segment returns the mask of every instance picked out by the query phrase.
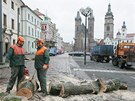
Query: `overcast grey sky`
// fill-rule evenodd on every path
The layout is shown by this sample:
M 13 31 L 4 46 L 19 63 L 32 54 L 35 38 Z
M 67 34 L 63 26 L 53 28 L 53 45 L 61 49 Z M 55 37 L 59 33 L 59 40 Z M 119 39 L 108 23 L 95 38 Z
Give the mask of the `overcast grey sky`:
M 114 32 L 115 34 L 120 30 L 123 23 L 123 21 L 125 21 L 127 28 L 127 33 L 135 33 L 135 0 L 23 0 L 23 2 L 27 5 L 33 10 L 34 10 L 37 8 L 38 8 L 40 12 L 46 14 L 47 11 L 47 15 L 51 18 L 52 22 L 56 24 L 57 29 L 58 29 L 61 36 L 64 40 L 64 42 L 72 42 L 75 35 L 75 18 L 77 14 L 77 11 L 79 11 L 81 7 L 85 8 L 89 6 L 89 7 L 93 9 L 93 13 L 95 18 L 95 26 L 94 31 L 95 29 L 94 36 L 96 38 L 103 38 L 104 32 L 104 21 L 105 15 L 107 11 L 109 2 L 110 2 L 112 11 L 114 16 Z M 82 19 L 83 24 L 84 22 L 84 16 L 81 15 Z

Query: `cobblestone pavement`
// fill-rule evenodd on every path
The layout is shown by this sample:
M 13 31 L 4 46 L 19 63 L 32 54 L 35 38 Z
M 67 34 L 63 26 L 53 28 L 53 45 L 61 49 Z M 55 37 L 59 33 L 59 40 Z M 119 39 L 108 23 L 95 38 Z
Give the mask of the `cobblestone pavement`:
M 50 63 L 49 68 L 47 74 L 47 81 L 49 82 L 47 82 L 49 85 L 50 81 L 56 80 L 57 82 L 57 80 L 62 81 L 66 79 L 66 80 L 69 79 L 65 77 L 68 77 L 79 78 L 80 75 L 80 78 L 82 74 L 83 75 L 87 78 L 88 78 L 86 74 L 85 76 L 85 73 L 80 73 L 78 77 L 77 74 L 77 73 L 72 71 L 73 66 L 75 68 L 79 68 L 79 67 L 72 58 L 71 56 L 68 56 L 68 54 L 61 54 L 63 55 L 51 56 L 50 59 Z M 5 68 L 0 68 L 0 92 L 5 92 L 6 86 L 8 82 L 8 80 L 10 76 L 10 68 L 4 67 Z M 31 77 L 32 76 L 34 75 L 34 78 L 37 79 L 36 73 L 34 72 L 36 72 L 34 66 L 34 61 L 27 61 L 26 60 L 25 65 L 28 69 Z M 14 94 L 15 90 L 16 92 L 16 87 L 14 86 L 13 90 L 10 92 Z M 34 56 L 35 55 L 30 55 L 27 57 L 33 58 Z M 7 64 L 6 66 L 8 66 Z
M 75 62 L 71 56 L 68 56 L 68 54 L 61 54 L 63 55 L 52 56 L 50 61 L 50 65 L 47 74 L 47 82 L 49 86 L 50 81 L 55 80 L 64 81 L 64 80 L 68 81 L 72 80 L 72 81 L 76 82 L 76 80 L 91 80 L 91 78 L 86 74 L 82 71 L 75 71 L 72 69 L 76 68 L 80 68 L 78 64 Z M 58 97 L 48 95 L 47 97 L 42 98 L 42 97 L 38 95 L 38 97 L 41 99 L 33 99 L 29 101 L 108 101 L 108 99 L 110 99 L 109 101 L 135 101 L 135 94 L 131 93 L 133 92 L 126 91 L 122 92 L 118 91 L 111 94 L 100 94 L 96 96 L 97 95 L 86 95 L 72 96 L 68 98 L 63 99 L 63 98 L 56 96 Z M 4 92 L 6 88 L 7 83 L 10 76 L 10 68 L 1 68 L 0 71 L 0 92 Z M 26 66 L 28 69 L 31 77 L 34 73 L 35 74 L 34 78 L 37 79 L 37 77 L 35 73 L 34 65 L 34 61 L 26 61 Z M 14 87 L 11 93 L 11 94 L 15 94 L 16 89 L 14 85 Z M 31 55 L 30 57 L 32 58 L 33 56 Z M 37 94 L 34 95 L 37 96 Z M 124 95 L 121 95 L 122 94 Z M 118 95 L 120 96 L 117 96 Z

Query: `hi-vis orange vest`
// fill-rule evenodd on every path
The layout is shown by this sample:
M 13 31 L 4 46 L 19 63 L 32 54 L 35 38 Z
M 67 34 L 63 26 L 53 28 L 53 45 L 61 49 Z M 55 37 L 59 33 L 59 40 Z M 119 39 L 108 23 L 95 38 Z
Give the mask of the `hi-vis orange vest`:
M 24 54 L 24 48 L 20 47 L 16 45 L 11 45 L 13 46 L 9 47 L 13 49 L 13 54 L 10 60 L 10 64 L 11 68 L 13 66 L 20 66 L 24 65 L 24 57 L 25 59 Z
M 48 49 L 46 47 L 42 46 L 41 48 L 36 51 L 35 58 L 35 67 L 36 69 L 40 69 L 43 68 L 43 65 L 48 63 L 48 59 L 46 59 L 50 57 L 48 56 L 45 57 L 45 51 Z

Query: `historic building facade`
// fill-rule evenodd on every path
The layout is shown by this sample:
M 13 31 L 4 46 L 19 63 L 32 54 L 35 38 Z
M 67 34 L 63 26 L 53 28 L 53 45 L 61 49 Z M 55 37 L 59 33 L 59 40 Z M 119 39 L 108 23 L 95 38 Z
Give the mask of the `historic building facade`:
M 75 18 L 75 35 L 74 42 L 75 40 L 74 45 L 74 51 L 84 51 L 84 47 L 85 35 L 85 26 L 82 22 L 82 19 L 79 12 L 78 10 L 77 15 Z M 92 12 L 91 14 L 88 18 L 88 28 L 86 28 L 86 51 L 89 51 L 92 47 L 93 46 L 95 45 L 94 36 L 94 17 Z
M 41 25 L 42 19 L 32 10 L 26 5 L 22 6 L 21 9 L 22 19 L 21 17 L 22 22 L 21 20 L 22 28 L 21 27 L 22 31 L 22 35 L 25 39 L 24 46 L 26 54 L 27 53 L 35 53 L 36 49 L 36 45 L 35 40 L 42 37 L 41 34 L 41 28 L 40 23 Z
M 10 46 L 11 45 L 15 44 L 17 40 L 16 41 L 18 34 L 19 36 L 22 32 L 21 31 L 21 6 L 22 6 L 25 4 L 21 1 L 23 0 L 4 0 L 0 1 L 2 2 L 2 17 L 1 15 L 2 19 L 2 27 L 3 41 L 2 39 L 3 43 L 3 53 L 1 53 L 5 55 L 7 52 Z
M 111 10 L 111 6 L 109 3 L 108 8 L 108 10 L 105 16 L 104 30 L 104 39 L 108 37 L 111 39 L 113 39 L 114 35 L 114 18 L 113 14 Z

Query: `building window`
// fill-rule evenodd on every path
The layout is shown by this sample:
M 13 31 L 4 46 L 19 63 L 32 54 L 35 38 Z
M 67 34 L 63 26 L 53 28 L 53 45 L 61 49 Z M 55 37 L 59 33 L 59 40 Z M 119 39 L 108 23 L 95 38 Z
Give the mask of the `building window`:
M 36 29 L 35 31 L 35 38 L 36 36 Z
M 13 44 L 15 44 L 15 40 L 13 40 Z
M 7 18 L 6 14 L 3 14 L 3 24 L 6 28 L 7 24 Z
M 37 45 L 35 43 L 35 48 L 37 48 Z
M 110 31 L 110 26 L 107 26 L 107 31 Z
M 37 36 L 39 39 L 39 30 Z
M 20 33 L 20 22 L 18 25 L 18 30 Z
M 4 3 L 7 3 L 7 0 L 3 0 Z
M 11 28 L 14 29 L 14 19 L 11 19 Z
M 39 25 L 39 21 L 37 21 L 37 25 Z
M 32 17 L 32 23 L 33 21 L 33 15 Z
M 42 24 L 41 26 L 41 30 L 44 31 L 48 30 L 47 29 L 47 25 L 46 24 Z
M 30 20 L 30 14 L 28 14 L 28 20 Z
M 18 15 L 20 15 L 20 9 L 18 7 Z
M 36 24 L 36 18 L 35 20 L 35 26 Z
M 11 7 L 14 11 L 14 3 L 15 2 L 11 1 Z
M 32 43 L 32 49 L 34 46 L 33 41 Z
M 34 29 L 32 27 L 32 36 L 34 36 Z
M 28 33 L 30 36 L 30 27 L 28 27 Z

